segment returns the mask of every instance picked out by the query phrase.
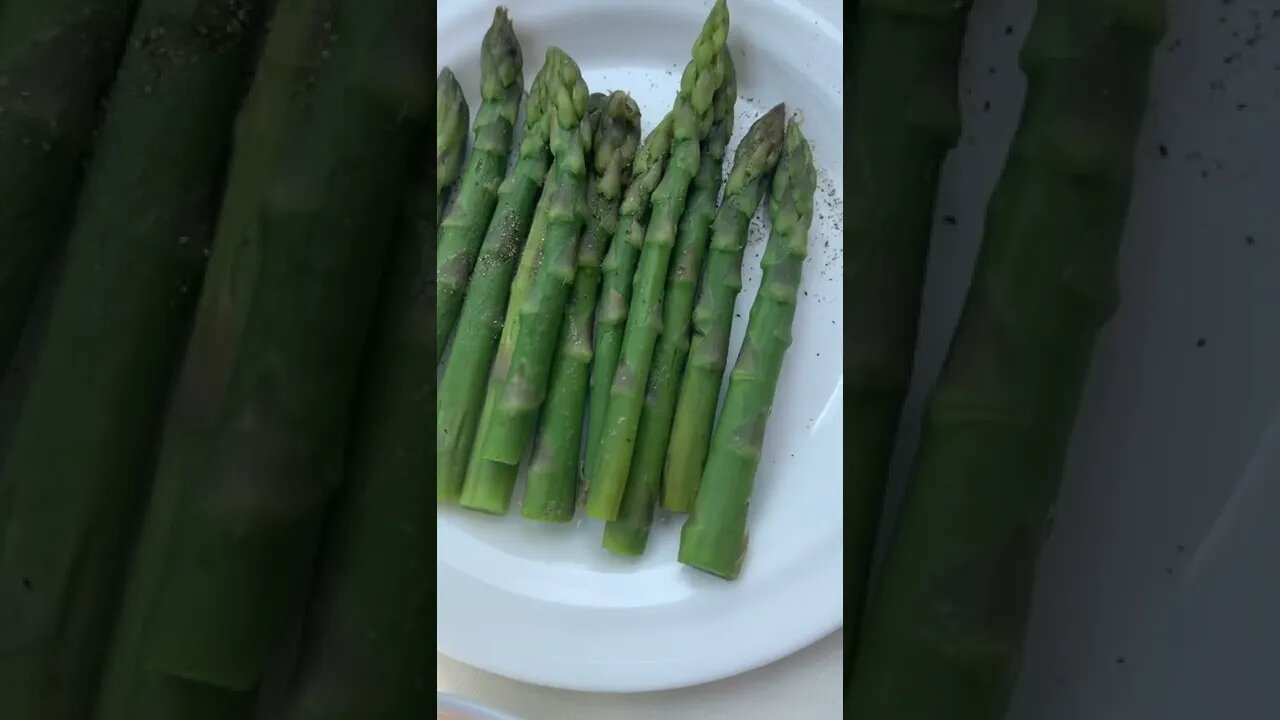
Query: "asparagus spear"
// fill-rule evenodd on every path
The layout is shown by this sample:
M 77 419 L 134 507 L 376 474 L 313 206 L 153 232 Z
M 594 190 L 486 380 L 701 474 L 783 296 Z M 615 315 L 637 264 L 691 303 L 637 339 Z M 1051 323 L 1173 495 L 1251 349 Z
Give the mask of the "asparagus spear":
M 633 176 L 622 201 L 618 227 L 606 253 L 602 267 L 602 287 L 597 309 L 590 373 L 586 462 L 586 477 L 590 477 L 596 462 L 611 383 L 620 357 L 627 313 L 636 269 L 647 226 L 652 194 L 662 179 L 671 153 L 673 115 L 668 113 L 644 141 L 634 163 Z
M 435 279 L 429 264 L 436 228 L 426 215 L 433 192 L 424 171 L 408 202 L 404 230 L 394 252 L 355 419 L 348 477 L 325 529 L 325 542 L 284 717 L 293 720 L 319 720 L 333 718 L 428 718 L 436 695 L 425 677 L 434 659 L 433 632 L 427 616 L 434 594 L 431 485 L 422 481 L 430 472 L 430 452 L 420 435 L 435 413 L 434 336 L 425 331 L 433 321 L 431 283 Z
M 0 641 L 0 706 L 7 716 L 33 719 L 79 717 L 88 713 L 123 581 L 136 518 L 145 495 L 154 426 L 160 418 L 172 371 L 204 267 L 212 221 L 217 211 L 230 130 L 252 54 L 261 1 L 195 5 L 177 0 L 148 0 L 142 4 L 109 104 L 74 222 L 63 277 L 53 301 L 49 323 L 0 475 L 10 484 L 9 515 L 0 556 L 0 616 L 21 630 Z
M 67 229 L 81 181 L 81 170 L 91 142 L 102 99 L 114 77 L 137 0 L 42 0 L 35 2 L 9 2 L 0 4 L 0 109 L 0 253 L 0 373 L 9 365 L 44 271 Z
M 550 208 L 555 190 L 549 186 L 543 189 L 511 289 L 499 343 L 490 371 L 487 389 L 477 426 L 476 437 L 483 437 L 492 423 L 494 411 L 510 365 L 510 360 L 520 328 L 520 310 L 542 259 Z M 459 499 L 460 506 L 501 516 L 507 512 L 516 479 L 517 467 L 484 459 L 478 443 L 473 443 Z
M 723 408 L 717 424 L 693 510 L 683 528 L 678 558 L 681 563 L 729 579 L 738 577 L 747 546 L 747 511 L 780 373 L 789 346 L 812 217 L 816 177 L 811 150 L 798 125 L 794 121 L 787 126 L 784 148 L 773 179 L 769 208 L 772 230 L 762 263 L 761 286 L 751 310 L 742 347 L 732 372 Z
M 452 71 L 446 67 L 439 75 L 436 86 L 436 170 L 437 224 L 441 221 L 447 202 L 449 191 L 459 178 L 466 152 L 469 109 L 461 88 Z
M 523 91 L 523 61 L 520 46 L 505 8 L 499 7 L 494 11 L 494 19 L 484 38 L 481 49 L 481 104 L 475 118 L 474 130 L 475 138 L 468 166 L 462 177 L 457 196 L 442 224 L 437 252 L 436 285 L 436 354 L 441 358 L 458 316 L 477 254 L 493 216 L 499 187 L 506 172 L 514 128 Z
M 1129 202 L 1136 137 L 1145 110 L 1153 49 L 1165 29 L 1165 3 L 1161 0 L 1042 0 L 1021 56 L 1028 83 L 1022 120 L 988 209 L 986 235 L 966 304 L 941 375 L 928 403 L 921 440 L 899 520 L 865 615 L 846 708 L 851 717 L 991 719 L 1003 718 L 1018 673 L 1036 559 L 1056 492 L 1094 341 L 1116 306 L 1116 262 Z
M 713 224 L 703 277 L 691 318 L 691 336 L 686 365 L 674 411 L 663 475 L 663 507 L 674 512 L 687 512 L 692 509 L 711 439 L 715 413 L 727 360 L 734 305 L 741 286 L 741 266 L 749 227 L 774 172 L 784 142 L 785 108 L 781 103 L 756 122 L 748 134 L 759 133 L 761 153 L 744 141 L 736 151 L 732 170 Z
M 144 659 L 156 670 L 185 679 L 238 691 L 255 687 L 306 582 L 326 504 L 336 489 L 325 472 L 347 429 L 361 353 L 413 148 L 425 138 L 432 74 L 421 48 L 432 28 L 427 7 L 412 0 L 341 0 L 338 5 L 334 53 L 319 82 L 315 103 L 278 171 L 260 217 L 265 237 L 259 271 L 223 405 L 211 437 L 211 449 L 179 511 L 175 535 L 153 611 Z
M 262 243 L 257 218 L 287 142 L 293 138 L 313 94 L 314 80 L 329 52 L 334 0 L 280 0 L 272 15 L 271 26 L 250 90 L 236 120 L 231 159 L 213 246 L 182 369 L 175 384 L 161 438 L 150 502 L 140 531 L 97 703 L 96 720 L 140 720 L 146 718 L 201 718 L 237 718 L 248 717 L 254 697 L 252 693 L 220 693 L 214 688 L 187 683 L 147 669 L 140 654 L 179 504 L 208 446 L 208 437 L 222 403 L 258 270 Z
M 603 422 L 598 461 L 589 480 L 590 488 L 586 505 L 588 516 L 602 520 L 616 519 L 629 474 L 635 440 L 657 336 L 660 331 L 662 295 L 678 223 L 685 206 L 688 190 L 700 163 L 700 142 L 706 138 L 712 126 L 732 115 L 733 102 L 715 103 L 716 91 L 724 83 L 726 68 L 723 52 L 729 24 L 728 10 L 723 0 L 717 0 L 693 49 L 693 59 L 686 67 L 674 108 L 672 157 L 665 174 L 653 196 L 653 214 L 646 233 L 627 318 L 621 357 L 612 384 Z
M 548 135 L 546 83 L 559 79 L 547 63 L 534 78 L 526 108 L 526 119 L 516 161 L 500 188 L 498 204 L 483 244 L 458 323 L 458 329 L 439 385 L 436 421 L 436 456 L 437 500 L 456 501 L 462 488 L 476 435 L 492 362 L 505 327 L 503 319 L 521 249 L 531 229 L 531 223 L 551 159 Z
M 587 177 L 586 154 L 590 152 L 593 130 L 584 120 L 588 92 L 577 65 L 561 52 L 560 73 L 572 91 L 559 92 L 553 99 L 554 109 L 548 111 L 550 144 L 554 158 L 547 186 L 553 194 L 549 208 L 543 257 L 528 293 L 520 307 L 520 331 L 516 338 L 507 375 L 494 410 L 493 421 L 481 438 L 483 457 L 509 465 L 518 465 L 531 438 L 539 407 L 543 399 L 568 294 L 575 272 L 578 241 L 585 219 Z M 631 122 L 638 122 L 639 111 L 633 103 L 617 103 L 619 113 L 629 110 L 633 113 Z
M 607 242 L 617 228 L 621 195 L 627 186 L 639 141 L 639 110 L 627 93 L 615 92 L 608 96 L 595 126 L 588 191 L 587 225 L 578 243 L 575 276 L 548 385 L 548 397 L 529 470 L 522 511 L 526 518 L 565 523 L 573 517 L 576 498 L 578 468 L 591 349 L 592 323 L 599 286 L 599 269 Z
M 616 521 L 607 522 L 602 545 L 615 554 L 639 556 L 645 551 L 656 502 L 660 493 L 662 473 L 671 423 L 689 341 L 689 323 L 693 308 L 694 295 L 717 207 L 727 143 L 732 133 L 733 117 L 731 112 L 713 127 L 704 145 L 699 171 L 692 184 L 686 207 L 678 228 L 662 311 L 662 328 L 657 343 L 642 412 L 630 474 Z M 727 103 L 731 108 L 737 93 L 735 68 L 726 50 L 726 79 L 717 93 L 717 103 Z
M 901 410 L 911 377 L 920 306 L 940 165 L 959 137 L 958 68 L 970 2 L 954 3 L 918 0 L 905 3 L 877 1 L 862 4 L 856 26 L 852 147 L 854 166 L 864 170 L 851 176 L 854 184 L 846 243 L 855 262 L 851 265 L 846 333 L 851 354 L 846 378 L 851 392 L 848 416 L 852 422 L 845 485 L 851 499 L 845 518 L 850 547 L 847 593 L 853 604 L 853 617 L 860 616 Z M 910 68 L 906 73 L 885 72 L 884 68 Z

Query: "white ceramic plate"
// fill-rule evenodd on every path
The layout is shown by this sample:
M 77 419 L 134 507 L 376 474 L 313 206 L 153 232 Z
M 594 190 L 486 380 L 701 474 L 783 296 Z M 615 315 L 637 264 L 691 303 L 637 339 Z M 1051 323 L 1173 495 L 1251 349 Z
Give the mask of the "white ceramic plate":
M 754 119 L 780 101 L 800 116 L 820 167 L 818 198 L 793 345 L 785 363 L 752 504 L 750 552 L 739 581 L 728 583 L 682 567 L 675 561 L 681 519 L 659 516 L 645 558 L 635 561 L 616 560 L 600 548 L 601 524 L 580 520 L 567 527 L 545 527 L 521 519 L 515 507 L 504 519 L 442 509 L 438 529 L 438 649 L 450 657 L 501 675 L 538 684 L 588 691 L 641 691 L 693 685 L 747 671 L 794 652 L 839 628 L 843 621 L 842 480 L 843 467 L 842 304 L 843 10 L 832 0 L 731 0 L 731 40 L 740 86 L 735 143 Z M 540 66 L 547 46 L 560 46 L 577 60 L 592 91 L 627 90 L 642 107 L 646 134 L 669 109 L 694 40 L 710 7 L 710 0 L 513 0 L 507 2 L 524 50 L 526 85 Z M 450 65 L 477 108 L 478 48 L 496 3 L 454 0 L 438 3 L 438 66 Z M 768 229 L 759 218 L 752 232 L 734 336 L 734 357 L 759 279 L 759 258 Z
M 511 716 L 481 705 L 474 701 L 446 693 L 437 693 L 437 720 L 517 720 Z

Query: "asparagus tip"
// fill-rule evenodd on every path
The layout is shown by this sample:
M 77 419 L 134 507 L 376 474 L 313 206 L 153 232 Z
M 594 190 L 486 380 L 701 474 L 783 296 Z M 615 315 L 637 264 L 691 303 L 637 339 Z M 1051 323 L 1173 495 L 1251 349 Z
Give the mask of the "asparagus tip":
M 785 103 L 779 103 L 772 108 L 761 118 L 759 122 L 766 123 L 770 125 L 777 125 L 777 133 L 780 135 L 786 122 L 786 107 Z
M 485 97 L 500 97 L 505 89 L 517 81 L 522 71 L 523 65 L 522 51 L 514 27 L 505 7 L 497 7 L 494 12 L 494 18 L 483 39 L 481 59 L 482 67 L 482 76 L 485 80 Z

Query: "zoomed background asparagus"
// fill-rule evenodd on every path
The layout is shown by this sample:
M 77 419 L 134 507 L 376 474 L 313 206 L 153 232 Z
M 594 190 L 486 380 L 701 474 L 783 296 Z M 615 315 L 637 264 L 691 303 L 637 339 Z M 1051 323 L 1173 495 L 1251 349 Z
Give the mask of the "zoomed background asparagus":
M 851 203 L 845 236 L 849 257 L 845 327 L 848 441 L 844 485 L 849 501 L 845 515 L 847 586 L 852 618 L 860 616 L 899 420 L 912 372 L 928 251 L 935 218 L 934 205 L 942 163 L 959 136 L 959 66 L 970 2 L 868 0 L 861 5 L 855 25 L 853 95 L 849 105 L 851 158 L 863 172 L 852 173 Z
M 1153 51 L 1165 28 L 1165 0 L 1042 0 L 1020 56 L 1028 83 L 1021 121 L 988 208 L 985 237 L 965 306 L 943 369 L 929 400 L 909 483 L 875 588 L 867 604 L 845 708 L 851 717 L 904 720 L 945 716 L 957 720 L 998 720 L 1004 717 L 1020 667 L 1037 561 L 1048 525 L 1095 341 L 1117 305 L 1117 260 L 1129 205 L 1138 128 L 1146 110 Z
M 0 0 L 0 118 L 0 374 L 7 368 L 46 266 L 65 240 L 71 208 L 81 185 L 82 170 L 99 117 L 99 108 L 114 78 L 137 0 L 40 0 L 24 2 Z
M 21 631 L 0 633 L 0 714 L 18 719 L 77 718 L 89 712 L 120 595 L 131 544 L 149 484 L 154 437 L 203 274 L 222 188 L 232 127 L 262 22 L 266 0 L 236 0 L 207 7 L 179 0 L 145 0 L 139 8 L 78 203 L 61 210 L 74 215 L 62 277 L 53 297 L 48 327 L 0 474 L 11 485 L 0 558 L 0 617 Z
M 281 166 L 259 218 L 268 237 L 244 330 L 206 462 L 182 505 L 171 552 L 156 600 L 146 657 L 152 667 L 186 679 L 235 690 L 255 688 L 282 637 L 286 623 L 305 590 L 326 507 L 337 486 L 332 477 L 333 447 L 343 445 L 351 420 L 363 346 L 374 310 L 386 255 L 418 148 L 428 135 L 432 72 L 420 49 L 432 27 L 428 10 L 415 0 L 339 0 L 334 51 L 320 78 L 315 100 Z M 206 614 L 207 622 L 189 623 L 190 616 Z
M 253 692 L 213 691 L 153 670 L 142 658 L 142 648 L 180 505 L 207 452 L 243 332 L 265 240 L 257 220 L 285 150 L 296 133 L 313 96 L 315 76 L 328 57 L 332 36 L 328 29 L 337 0 L 277 0 L 252 85 L 236 118 L 231 155 L 212 251 L 186 349 L 186 356 L 170 396 L 168 412 L 159 436 L 150 500 L 135 544 L 127 582 L 97 700 L 96 720 L 135 720 L 152 716 L 201 718 L 201 709 L 208 708 L 217 720 L 228 717 L 228 707 L 252 707 Z

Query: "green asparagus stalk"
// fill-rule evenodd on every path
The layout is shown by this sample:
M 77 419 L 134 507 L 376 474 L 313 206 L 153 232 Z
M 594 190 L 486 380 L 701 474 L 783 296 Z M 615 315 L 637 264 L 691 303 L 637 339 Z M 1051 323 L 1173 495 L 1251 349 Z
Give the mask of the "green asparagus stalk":
M 807 254 L 816 179 L 811 150 L 798 125 L 793 121 L 787 128 L 784 147 L 773 179 L 769 208 L 772 230 L 762 263 L 761 286 L 751 310 L 741 350 L 731 375 L 724 405 L 714 433 L 694 507 L 682 530 L 678 560 L 683 564 L 732 580 L 738 577 L 747 547 L 747 512 L 784 357 L 790 345 L 802 272 Z
M 679 224 L 664 298 L 662 327 L 654 354 L 630 472 L 617 519 L 606 524 L 602 546 L 613 553 L 628 556 L 644 555 L 655 506 L 661 491 L 662 473 L 674 409 L 689 344 L 689 328 L 696 288 L 717 208 L 727 144 L 732 133 L 733 115 L 729 113 L 713 127 L 704 145 L 698 174 L 694 179 L 684 213 Z M 736 73 L 729 52 L 725 52 L 726 77 L 715 102 L 733 104 L 737 94 Z
M 851 147 L 855 166 L 864 170 L 853 174 L 852 210 L 847 216 L 846 248 L 854 261 L 848 268 L 850 296 L 845 329 L 849 351 L 846 380 L 850 391 L 847 417 L 851 421 L 845 487 L 850 499 L 845 518 L 849 549 L 846 593 L 852 604 L 852 618 L 860 616 L 900 415 L 912 373 L 919 314 L 940 166 L 960 134 L 958 70 L 970 2 L 876 0 L 862 3 L 856 25 Z M 885 68 L 914 68 L 908 73 L 885 72 Z
M 90 148 L 101 102 L 113 80 L 137 0 L 42 0 L 0 4 L 0 109 L 0 255 L 0 374 L 8 367 L 44 272 L 69 227 L 82 177 L 81 169 Z
M 430 265 L 436 229 L 426 214 L 432 193 L 425 171 L 408 202 L 404 231 L 393 255 L 354 425 L 349 474 L 326 527 L 324 547 L 284 717 L 293 720 L 327 720 L 337 718 L 429 718 L 436 693 L 425 677 L 434 660 L 433 630 L 427 616 L 434 597 L 434 516 L 430 485 L 422 480 L 430 474 L 431 452 L 420 436 L 435 412 L 434 336 L 426 331 L 433 321 Z
M 560 77 L 545 64 L 535 77 L 526 106 L 526 119 L 516 161 L 499 189 L 498 204 L 481 249 L 459 319 L 457 333 L 445 365 L 438 392 L 436 423 L 436 474 L 438 502 L 458 501 L 475 440 L 493 359 L 505 327 L 503 320 L 512 291 L 512 282 L 526 237 L 530 236 L 533 217 L 551 160 L 548 133 L 546 84 Z
M 202 274 L 222 184 L 231 127 L 254 47 L 261 2 L 197 4 L 175 0 L 148 0 L 142 4 L 109 103 L 72 228 L 62 280 L 53 300 L 49 322 L 0 475 L 9 483 L 9 515 L 0 554 L 0 616 L 19 630 L 0 640 L 0 714 L 32 720 L 84 717 L 89 711 L 124 579 L 130 545 L 147 486 L 153 437 Z
M 586 227 L 577 247 L 577 268 L 548 385 L 548 395 L 529 470 L 521 513 L 528 519 L 565 523 L 572 518 L 576 502 L 578 470 L 591 349 L 592 323 L 599 287 L 599 268 L 608 242 L 617 228 L 622 193 L 627 186 L 639 141 L 639 109 L 625 92 L 610 93 L 595 127 L 590 170 Z
M 520 328 L 520 309 L 529 292 L 542 259 L 551 204 L 554 197 L 554 189 L 548 185 L 542 192 L 512 285 L 498 346 L 489 374 L 488 384 L 477 427 L 476 437 L 483 437 L 492 423 L 494 412 L 510 366 L 510 360 Z M 508 511 L 516 479 L 517 467 L 484 459 L 479 443 L 475 442 L 472 446 L 459 499 L 460 506 L 492 514 L 503 515 Z
M 449 191 L 459 179 L 466 154 L 469 109 L 462 90 L 452 71 L 446 67 L 439 75 L 436 86 L 436 169 L 437 225 L 441 221 L 447 203 Z
M 716 92 L 724 82 L 726 70 L 723 51 L 729 27 L 728 10 L 723 0 L 717 0 L 693 49 L 693 59 L 685 69 L 673 111 L 673 151 L 664 178 L 654 193 L 652 215 L 645 238 L 628 313 L 621 357 L 615 372 L 604 417 L 597 465 L 588 480 L 587 514 L 598 520 L 616 520 L 629 474 L 637 430 L 657 337 L 661 329 L 661 303 L 678 223 L 686 203 L 688 191 L 700 165 L 700 144 L 714 126 L 733 114 L 733 102 L 715 103 Z
M 554 108 L 548 110 L 550 142 L 554 159 L 547 184 L 553 194 L 549 208 L 542 260 L 529 291 L 520 307 L 520 331 L 516 338 L 506 378 L 493 414 L 493 422 L 480 439 L 483 458 L 511 465 L 518 465 L 531 438 L 538 410 L 545 395 L 545 389 L 569 291 L 575 272 L 578 241 L 585 220 L 587 176 L 586 156 L 591 150 L 592 128 L 584 121 L 588 91 L 575 62 L 558 50 L 561 56 L 559 72 L 573 90 L 560 92 L 553 98 Z M 638 110 L 632 102 L 630 107 L 638 123 Z
M 213 245 L 183 365 L 174 387 L 160 443 L 150 502 L 138 537 L 94 716 L 98 720 L 138 720 L 144 718 L 248 718 L 254 698 L 252 693 L 219 693 L 217 689 L 188 683 L 146 668 L 141 655 L 147 627 L 181 498 L 209 447 L 208 439 L 222 403 L 257 275 L 263 238 L 256 220 L 287 143 L 294 137 L 313 94 L 314 80 L 328 54 L 335 0 L 279 0 L 253 82 L 235 123 L 231 159 Z
M 241 691 L 255 688 L 305 587 L 325 508 L 336 489 L 326 470 L 334 461 L 332 449 L 346 436 L 361 354 L 413 150 L 425 138 L 432 72 L 421 49 L 433 27 L 426 6 L 412 0 L 342 0 L 337 7 L 333 56 L 319 81 L 315 103 L 281 165 L 259 218 L 266 238 L 257 279 L 223 405 L 211 437 L 211 450 L 181 506 L 166 568 L 153 609 L 145 659 L 155 670 L 200 683 Z
M 444 349 L 456 322 L 479 249 L 494 213 L 499 188 L 507 169 L 514 127 L 523 93 L 523 61 L 519 43 L 505 7 L 495 9 L 493 21 L 483 40 L 481 51 L 481 104 L 475 118 L 473 149 L 456 197 L 442 223 L 437 252 L 436 287 L 436 345 L 438 357 L 443 357 Z
M 618 227 L 606 253 L 602 267 L 602 287 L 597 307 L 590 373 L 587 426 L 586 477 L 591 477 L 596 462 L 611 383 L 621 354 L 623 335 L 635 273 L 648 223 L 652 194 L 662 179 L 671 153 L 673 115 L 669 112 L 644 141 L 634 163 L 632 179 L 622 200 Z
M 1096 337 L 1117 305 L 1116 264 L 1130 197 L 1136 139 L 1146 106 L 1153 50 L 1165 27 L 1164 0 L 1042 0 L 1020 58 L 1028 81 L 1024 113 L 988 210 L 985 239 L 964 310 L 941 375 L 928 402 L 922 435 L 902 509 L 864 618 L 846 708 L 848 715 L 893 720 L 943 716 L 960 720 L 996 720 L 1003 717 L 1019 670 L 1036 560 L 1048 523 Z
M 734 304 L 742 285 L 741 274 L 744 251 L 750 224 L 767 190 L 784 143 L 785 107 L 780 104 L 758 120 L 748 134 L 757 133 L 761 139 L 757 147 L 743 142 L 737 150 L 721 203 L 714 221 L 702 280 L 691 318 L 691 336 L 686 364 L 674 410 L 663 472 L 662 501 L 664 508 L 676 512 L 688 512 L 692 509 L 712 436 L 714 418 L 728 356 Z

